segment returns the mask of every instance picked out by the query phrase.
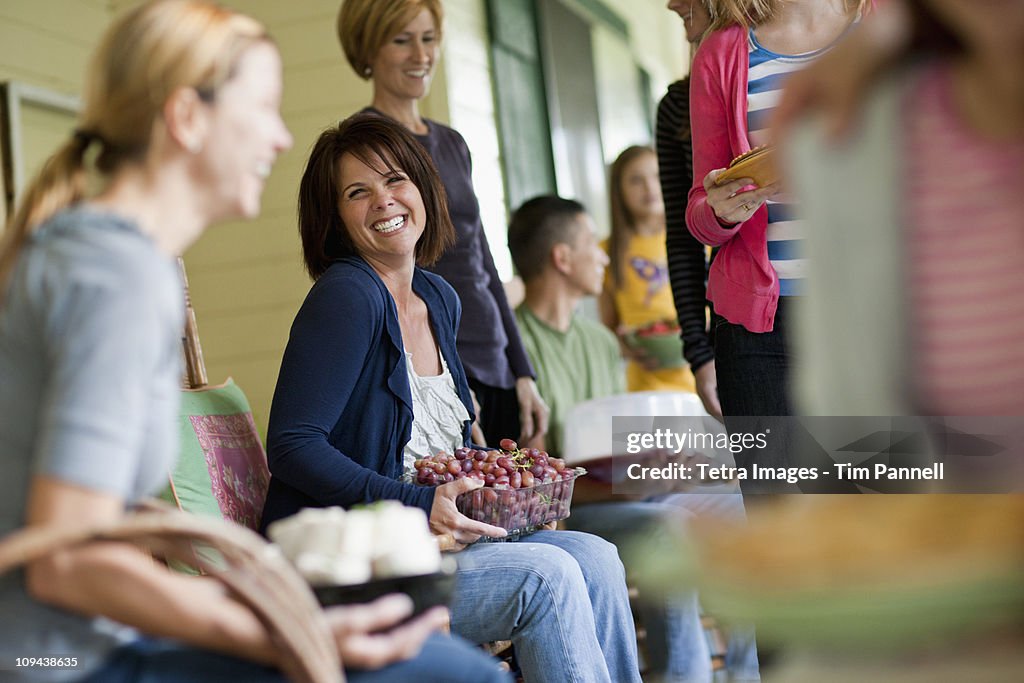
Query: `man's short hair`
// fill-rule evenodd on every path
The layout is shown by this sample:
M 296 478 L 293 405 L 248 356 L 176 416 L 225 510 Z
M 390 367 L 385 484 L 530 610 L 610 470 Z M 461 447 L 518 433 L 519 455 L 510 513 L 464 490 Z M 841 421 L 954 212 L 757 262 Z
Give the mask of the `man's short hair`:
M 552 248 L 558 243 L 573 244 L 576 234 L 575 218 L 586 213 L 585 207 L 578 201 L 551 195 L 541 195 L 526 201 L 513 213 L 508 230 L 508 244 L 515 268 L 525 283 L 542 274 L 550 256 Z

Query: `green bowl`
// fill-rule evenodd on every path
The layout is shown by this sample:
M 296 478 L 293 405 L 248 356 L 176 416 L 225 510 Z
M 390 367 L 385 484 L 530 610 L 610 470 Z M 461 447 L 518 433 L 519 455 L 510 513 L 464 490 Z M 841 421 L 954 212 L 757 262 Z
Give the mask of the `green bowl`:
M 641 349 L 650 356 L 657 360 L 659 369 L 684 367 L 685 363 L 682 353 L 683 346 L 678 331 L 670 333 L 645 336 L 639 336 L 635 333 L 627 334 L 626 341 L 631 346 Z

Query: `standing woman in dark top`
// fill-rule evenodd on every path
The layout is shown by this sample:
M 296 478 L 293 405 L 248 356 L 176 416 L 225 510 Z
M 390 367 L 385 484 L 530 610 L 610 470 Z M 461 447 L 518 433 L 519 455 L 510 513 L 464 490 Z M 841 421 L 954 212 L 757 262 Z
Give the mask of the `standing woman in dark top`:
M 548 409 L 536 389 L 533 371 L 521 340 L 494 263 L 481 221 L 479 206 L 472 184 L 470 152 L 459 132 L 420 115 L 417 102 L 427 94 L 440 40 L 443 12 L 440 0 L 344 0 L 337 21 L 338 37 L 348 60 L 357 74 L 373 83 L 373 98 L 370 110 L 396 120 L 410 130 L 430 154 L 447 192 L 450 217 L 456 229 L 456 241 L 431 268 L 453 286 L 462 301 L 463 313 L 458 333 L 457 350 L 480 408 L 480 423 L 487 441 L 495 444 L 503 437 L 517 438 L 523 444 L 547 431 Z
M 666 243 L 670 281 L 683 341 L 683 353 L 695 377 L 697 392 L 708 412 L 721 420 L 721 407 L 718 399 L 713 344 L 709 331 L 707 315 L 706 288 L 708 261 L 705 247 L 688 232 L 685 220 L 687 196 L 692 183 L 692 146 L 690 136 L 689 97 L 689 75 L 671 85 L 658 105 L 656 125 L 656 147 L 661 185 L 666 215 Z M 711 8 L 708 0 L 670 0 L 668 7 L 683 19 L 688 43 L 696 48 L 711 21 Z

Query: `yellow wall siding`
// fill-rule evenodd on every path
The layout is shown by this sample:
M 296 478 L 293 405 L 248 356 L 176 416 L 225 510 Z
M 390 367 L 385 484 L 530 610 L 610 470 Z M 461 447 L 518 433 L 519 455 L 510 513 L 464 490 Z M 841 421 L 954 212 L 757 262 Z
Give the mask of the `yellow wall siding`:
M 187 252 L 186 263 L 210 380 L 215 383 L 230 375 L 247 392 L 260 431 L 265 431 L 274 385 L 291 322 L 311 283 L 301 266 L 301 251 L 296 222 L 296 193 L 309 150 L 321 130 L 370 102 L 371 86 L 355 76 L 345 60 L 335 34 L 336 0 L 296 0 L 286 3 L 256 0 L 225 3 L 246 11 L 265 23 L 279 45 L 284 65 L 285 92 L 281 111 L 295 141 L 293 148 L 278 159 L 263 196 L 263 212 L 257 220 L 229 223 L 212 228 Z
M 66 0 L 59 2 L 32 0 L 4 0 L 0 5 L 0 80 L 17 79 L 66 93 L 79 93 L 87 59 L 99 34 L 103 31 L 111 16 L 104 0 Z
M 103 31 L 109 19 L 109 13 L 105 0 L 68 0 L 58 3 L 35 0 L 4 0 L 0 5 L 0 81 L 12 80 L 43 87 L 61 94 L 76 95 L 80 92 L 88 58 L 97 36 Z M 56 146 L 69 138 L 74 122 L 72 117 L 30 105 L 25 108 L 20 122 L 24 177 L 30 179 Z

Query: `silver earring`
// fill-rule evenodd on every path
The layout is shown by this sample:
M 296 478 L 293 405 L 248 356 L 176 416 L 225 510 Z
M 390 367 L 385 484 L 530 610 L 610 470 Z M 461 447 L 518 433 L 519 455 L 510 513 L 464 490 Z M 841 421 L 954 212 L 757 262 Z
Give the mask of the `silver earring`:
M 363 73 L 365 77 L 369 78 L 372 74 L 372 69 L 370 66 L 366 66 L 368 67 L 365 67 Z

